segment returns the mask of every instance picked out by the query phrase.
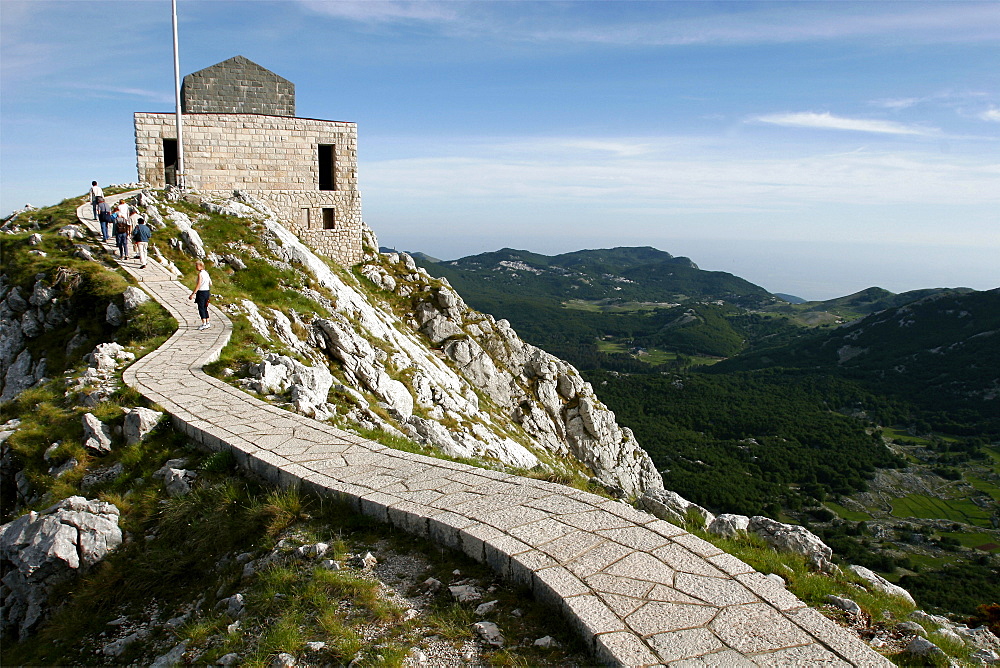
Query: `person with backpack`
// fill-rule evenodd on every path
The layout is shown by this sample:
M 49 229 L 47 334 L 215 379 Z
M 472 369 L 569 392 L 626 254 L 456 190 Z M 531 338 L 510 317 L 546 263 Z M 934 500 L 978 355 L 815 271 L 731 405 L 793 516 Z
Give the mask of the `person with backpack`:
M 97 197 L 96 214 L 100 224 L 103 241 L 107 242 L 109 238 L 109 225 L 113 224 L 113 218 L 110 209 L 103 196 Z
M 118 251 L 118 257 L 121 259 L 127 259 L 129 255 L 129 225 L 127 217 L 119 214 L 116 219 L 114 227 L 115 238 Z
M 132 233 L 132 240 L 138 251 L 140 265 L 139 269 L 145 269 L 147 262 L 148 243 L 152 234 L 152 230 L 146 223 L 144 218 L 140 217 L 136 219 L 137 223 Z

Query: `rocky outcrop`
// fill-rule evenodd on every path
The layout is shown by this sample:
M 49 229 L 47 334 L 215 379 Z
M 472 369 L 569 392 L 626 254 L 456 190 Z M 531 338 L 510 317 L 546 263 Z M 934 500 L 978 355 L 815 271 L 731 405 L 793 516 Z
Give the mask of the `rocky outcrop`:
M 675 492 L 668 490 L 651 488 L 646 490 L 639 500 L 639 506 L 657 517 L 676 524 L 683 525 L 693 521 L 703 527 L 711 526 L 716 520 L 715 515 L 698 505 L 685 499 Z
M 83 357 L 88 366 L 80 376 L 67 379 L 70 392 L 80 393 L 80 403 L 86 406 L 92 407 L 107 399 L 116 391 L 118 384 L 115 372 L 118 367 L 135 359 L 135 354 L 126 350 L 119 344 L 112 342 L 97 345 L 92 352 Z
M 289 393 L 296 410 L 301 413 L 319 419 L 328 419 L 332 414 L 327 402 L 328 396 L 333 384 L 333 376 L 324 365 L 307 366 L 287 356 L 272 354 L 268 354 L 261 363 L 249 366 L 248 373 L 250 379 L 245 385 L 250 389 L 264 395 Z
M 726 537 L 733 537 L 748 531 L 750 518 L 746 516 L 734 514 L 721 514 L 708 524 L 706 528 L 709 533 Z
M 801 526 L 785 524 L 762 516 L 755 516 L 750 519 L 748 526 L 749 531 L 759 536 L 767 543 L 776 550 L 801 554 L 807 557 L 811 564 L 819 570 L 828 571 L 838 568 L 830 560 L 832 556 L 832 549 L 814 534 Z
M 49 595 L 54 587 L 101 560 L 122 543 L 122 533 L 118 525 L 119 510 L 113 504 L 74 496 L 60 502 L 40 513 L 30 512 L 0 527 L 0 559 L 4 574 L 0 584 L 0 597 L 4 602 L 1 624 L 3 637 L 25 638 L 45 616 L 49 606 Z
M 182 248 L 187 254 L 200 259 L 205 258 L 206 254 L 204 244 L 198 232 L 194 228 L 191 219 L 185 214 L 174 209 L 169 209 L 167 216 L 173 222 L 180 232 L 179 240 Z
M 164 417 L 164 413 L 140 407 L 136 407 L 129 409 L 125 408 L 125 414 L 123 422 L 123 432 L 127 444 L 131 445 L 140 442 L 145 439 L 147 435 L 155 429 L 160 420 Z
M 857 565 L 852 565 L 848 569 L 851 571 L 865 582 L 869 587 L 880 591 L 887 594 L 904 600 L 911 605 L 916 606 L 916 602 L 907 590 L 890 582 L 881 576 L 867 568 Z
M 9 286 L 6 276 L 0 276 L 0 403 L 12 400 L 20 393 L 43 380 L 46 372 L 46 357 L 36 359 L 27 348 L 28 342 L 47 332 L 70 323 L 70 313 L 62 297 L 64 289 L 72 289 L 79 283 L 80 275 L 66 269 L 58 269 L 50 281 L 48 276 L 39 273 L 29 294 L 19 286 Z
M 102 423 L 97 417 L 90 413 L 85 413 L 82 418 L 84 447 L 99 455 L 104 454 L 110 451 L 112 446 L 111 437 L 111 430 L 109 426 Z
M 260 221 L 271 236 L 270 248 L 286 267 L 300 270 L 333 294 L 329 316 L 303 321 L 311 351 L 323 353 L 336 377 L 334 387 L 349 404 L 339 418 L 367 428 L 376 427 L 436 447 L 446 455 L 494 461 L 517 468 L 588 470 L 599 483 L 620 496 L 636 497 L 648 488 L 662 488 L 660 475 L 629 429 L 622 428 L 574 367 L 521 340 L 507 322 L 470 309 L 446 281 L 432 278 L 405 253 L 373 254 L 357 270 L 379 289 L 373 290 L 338 274 L 273 218 L 262 204 L 242 193 L 234 200 L 213 205 Z M 284 331 L 281 342 L 312 362 L 313 370 L 321 367 L 310 351 L 299 348 L 286 315 L 242 305 L 253 328 L 263 335 Z M 249 371 L 249 386 L 264 394 L 291 391 L 292 366 L 270 358 Z M 316 395 L 302 402 L 306 414 L 323 404 Z M 368 231 L 367 243 L 377 248 L 377 239 Z M 409 301 L 409 306 L 394 310 L 400 299 Z M 253 215 L 235 204 L 253 207 Z M 393 293 L 387 299 L 379 290 Z
M 134 310 L 144 303 L 148 302 L 150 298 L 144 291 L 134 286 L 130 286 L 124 291 L 123 296 L 124 308 L 126 313 Z
M 159 469 L 154 473 L 152 477 L 163 481 L 167 494 L 172 497 L 186 494 L 190 492 L 192 483 L 197 479 L 197 472 L 183 468 L 187 465 L 187 459 L 181 458 L 169 460 Z

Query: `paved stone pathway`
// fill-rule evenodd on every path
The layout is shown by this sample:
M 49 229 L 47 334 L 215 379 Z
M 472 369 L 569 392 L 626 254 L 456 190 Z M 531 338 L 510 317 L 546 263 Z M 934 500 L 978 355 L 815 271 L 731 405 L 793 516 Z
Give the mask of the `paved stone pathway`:
M 180 322 L 179 329 L 166 343 L 133 364 L 124 374 L 125 382 L 168 411 L 178 429 L 210 448 L 231 450 L 240 464 L 282 486 L 296 485 L 350 501 L 361 513 L 464 552 L 510 580 L 530 587 L 536 597 L 559 607 L 599 660 L 612 665 L 706 665 L 723 666 L 796 665 L 892 666 L 864 643 L 743 562 L 682 529 L 626 505 L 568 487 L 395 450 L 263 402 L 203 372 L 201 366 L 217 359 L 231 332 L 231 322 L 212 306 L 212 329 L 198 332 L 199 317 L 188 290 L 152 259 L 144 271 L 132 260 L 121 263 Z M 89 204 L 79 208 L 80 221 L 96 231 Z

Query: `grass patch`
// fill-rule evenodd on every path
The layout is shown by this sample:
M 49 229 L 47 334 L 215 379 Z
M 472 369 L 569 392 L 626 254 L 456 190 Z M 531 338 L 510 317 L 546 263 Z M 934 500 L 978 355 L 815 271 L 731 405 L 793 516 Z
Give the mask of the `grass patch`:
M 941 519 L 959 522 L 982 527 L 990 527 L 990 513 L 967 499 L 939 499 L 919 494 L 911 494 L 893 500 L 891 514 L 896 517 L 903 518 L 912 517 L 926 519 Z
M 966 481 L 978 491 L 988 494 L 996 503 L 1000 503 L 1000 486 L 976 476 L 967 474 L 965 477 Z
M 990 534 L 984 533 L 954 532 L 941 532 L 942 536 L 953 538 L 959 541 L 962 546 L 970 548 L 978 548 L 984 545 L 992 544 L 997 546 L 987 550 L 982 551 L 995 554 L 1000 553 L 1000 539 Z
M 840 517 L 851 521 L 858 522 L 871 520 L 873 516 L 866 512 L 861 511 L 851 510 L 837 503 L 831 501 L 827 501 L 823 504 L 834 512 Z

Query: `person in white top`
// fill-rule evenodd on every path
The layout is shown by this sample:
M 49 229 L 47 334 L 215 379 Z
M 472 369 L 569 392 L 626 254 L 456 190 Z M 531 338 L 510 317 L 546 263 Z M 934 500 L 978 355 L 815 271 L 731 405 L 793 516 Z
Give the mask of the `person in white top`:
M 195 265 L 198 272 L 197 282 L 194 290 L 189 297 L 189 300 L 195 300 L 199 310 L 199 314 L 202 320 L 202 324 L 196 329 L 203 330 L 210 328 L 208 305 L 210 298 L 211 279 L 206 269 L 203 261 L 198 260 Z
M 99 197 L 105 197 L 102 188 L 98 186 L 98 181 L 92 181 L 92 185 L 89 192 L 93 211 L 94 220 L 98 220 L 98 215 L 97 206 Z

